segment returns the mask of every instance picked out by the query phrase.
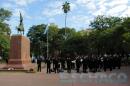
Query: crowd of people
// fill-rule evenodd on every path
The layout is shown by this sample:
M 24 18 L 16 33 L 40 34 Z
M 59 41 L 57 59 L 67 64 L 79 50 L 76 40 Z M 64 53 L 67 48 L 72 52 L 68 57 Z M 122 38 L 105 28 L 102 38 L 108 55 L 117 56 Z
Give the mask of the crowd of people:
M 92 72 L 96 72 L 109 70 L 111 71 L 116 68 L 119 68 L 120 70 L 121 64 L 121 57 L 117 56 L 108 56 L 100 57 L 90 56 L 92 57 L 88 56 L 78 56 L 74 58 L 67 57 L 69 58 L 47 58 L 45 62 L 47 66 L 47 73 L 55 72 L 56 73 L 63 72 L 67 70 L 68 73 L 71 73 L 72 70 L 74 70 L 78 73 L 85 72 L 83 73 Z

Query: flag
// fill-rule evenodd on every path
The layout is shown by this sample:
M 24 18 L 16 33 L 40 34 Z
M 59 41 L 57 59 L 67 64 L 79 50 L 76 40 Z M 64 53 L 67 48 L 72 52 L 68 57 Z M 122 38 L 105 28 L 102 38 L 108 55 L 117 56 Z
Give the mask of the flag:
M 45 35 L 47 33 L 48 29 L 48 25 L 47 25 L 45 30 L 44 33 Z

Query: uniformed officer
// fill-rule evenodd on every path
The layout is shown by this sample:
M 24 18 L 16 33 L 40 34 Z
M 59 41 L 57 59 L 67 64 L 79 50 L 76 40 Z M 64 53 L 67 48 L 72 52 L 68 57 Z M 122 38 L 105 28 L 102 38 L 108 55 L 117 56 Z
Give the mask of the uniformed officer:
M 58 58 L 55 58 L 54 61 L 54 69 L 55 73 L 59 73 L 59 62 Z
M 71 60 L 69 56 L 67 59 L 67 72 L 70 73 L 71 73 Z
M 37 71 L 40 72 L 41 72 L 41 64 L 42 60 L 41 57 L 38 57 L 37 60 Z
M 51 73 L 51 61 L 49 57 L 46 61 L 47 65 L 47 73 Z
M 77 57 L 76 62 L 76 67 L 77 73 L 79 73 L 81 62 L 80 63 L 80 59 L 81 58 Z
M 82 62 L 83 64 L 83 72 L 86 73 L 87 67 L 87 59 L 88 58 L 84 57 Z

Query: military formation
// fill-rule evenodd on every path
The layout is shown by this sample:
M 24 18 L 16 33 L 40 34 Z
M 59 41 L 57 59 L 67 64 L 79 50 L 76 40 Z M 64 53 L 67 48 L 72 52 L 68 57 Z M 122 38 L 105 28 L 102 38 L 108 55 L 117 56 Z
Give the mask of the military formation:
M 121 57 L 119 56 L 115 56 L 117 55 L 113 56 L 108 55 L 106 56 L 96 56 L 98 57 L 94 56 L 79 56 L 71 58 L 70 57 L 64 58 L 47 58 L 45 62 L 47 66 L 47 73 L 55 72 L 56 73 L 68 71 L 66 72 L 71 73 L 72 71 L 73 70 L 77 72 L 77 73 L 81 73 L 81 72 L 85 73 L 90 72 L 94 72 L 107 71 L 107 70 L 111 71 L 116 68 L 120 69 L 121 65 Z

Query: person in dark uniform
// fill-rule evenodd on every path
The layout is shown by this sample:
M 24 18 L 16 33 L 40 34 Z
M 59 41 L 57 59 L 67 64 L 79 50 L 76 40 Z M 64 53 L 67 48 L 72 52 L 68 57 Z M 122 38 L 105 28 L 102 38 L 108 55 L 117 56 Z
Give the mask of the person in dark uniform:
M 84 57 L 82 62 L 83 64 L 83 72 L 86 73 L 87 67 L 87 59 L 88 58 Z
M 108 65 L 111 72 L 112 70 L 112 60 L 111 56 L 109 56 L 108 63 Z
M 40 72 L 41 72 L 41 64 L 42 60 L 39 56 L 37 59 L 37 71 Z
M 47 73 L 51 73 L 51 61 L 49 57 L 46 61 L 47 65 Z
M 101 66 L 101 60 L 99 55 L 97 58 L 97 70 L 98 72 L 102 70 L 100 70 Z
M 91 62 L 90 57 L 89 55 L 87 60 L 88 62 L 88 69 L 90 73 L 91 70 Z
M 119 70 L 121 67 L 121 57 L 120 55 L 117 59 L 117 66 Z
M 97 58 L 95 57 L 93 57 L 92 64 L 93 62 L 92 66 L 93 64 L 93 68 L 92 72 L 94 72 L 94 74 L 97 70 Z
M 103 59 L 103 68 L 106 73 L 107 65 L 107 58 L 105 56 Z
M 65 59 L 63 58 L 60 59 L 61 65 L 61 69 L 64 70 L 65 68 Z
M 54 69 L 55 73 L 59 73 L 59 63 L 58 58 L 55 58 L 54 61 Z
M 79 73 L 81 62 L 80 63 L 80 59 L 81 58 L 77 57 L 76 62 L 76 67 L 77 73 Z
M 52 58 L 52 70 L 54 73 L 55 67 L 55 58 Z
M 6 58 L 6 64 L 8 64 L 8 58 Z
M 70 73 L 71 73 L 71 59 L 69 58 L 67 58 L 67 72 Z

